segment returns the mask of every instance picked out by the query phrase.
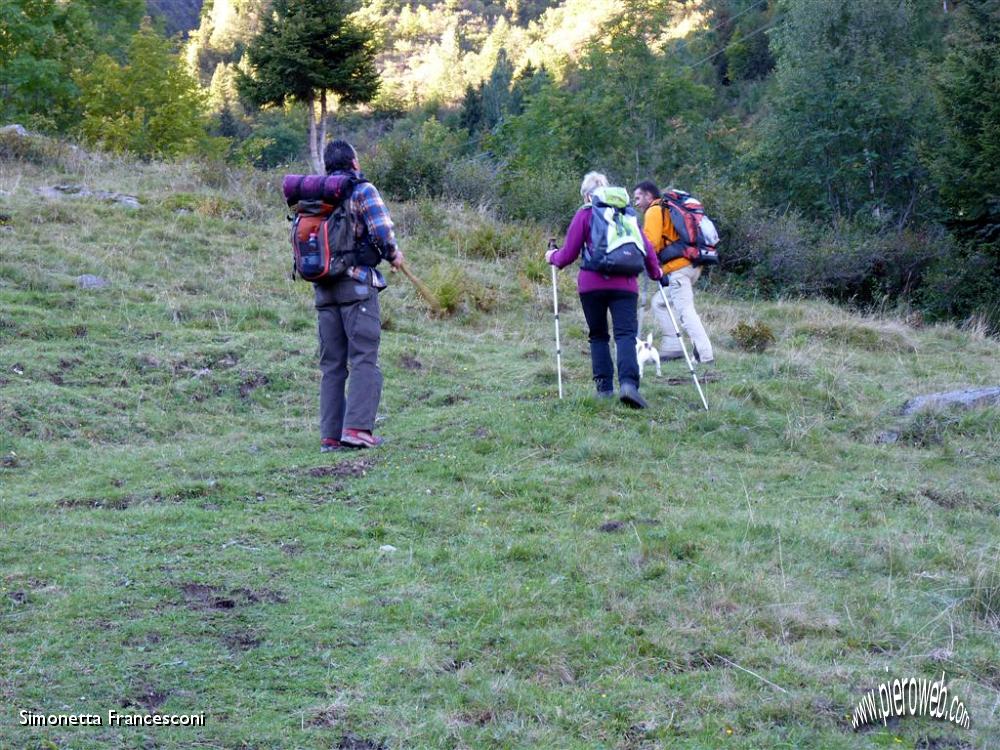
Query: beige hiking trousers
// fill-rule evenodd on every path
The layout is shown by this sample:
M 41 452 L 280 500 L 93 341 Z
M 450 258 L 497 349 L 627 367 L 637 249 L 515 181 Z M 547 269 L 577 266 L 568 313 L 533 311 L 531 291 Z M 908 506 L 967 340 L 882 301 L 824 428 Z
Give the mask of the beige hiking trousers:
M 702 362 L 709 362 L 715 359 L 711 343 L 694 305 L 693 292 L 693 285 L 700 277 L 702 269 L 691 266 L 686 266 L 669 274 L 669 284 L 665 290 L 682 330 L 686 332 L 698 354 L 697 359 Z M 666 359 L 679 358 L 683 356 L 681 346 L 661 295 L 657 292 L 652 299 L 652 308 L 654 316 L 663 334 L 659 351 L 661 358 Z M 695 352 L 689 352 L 693 357 Z

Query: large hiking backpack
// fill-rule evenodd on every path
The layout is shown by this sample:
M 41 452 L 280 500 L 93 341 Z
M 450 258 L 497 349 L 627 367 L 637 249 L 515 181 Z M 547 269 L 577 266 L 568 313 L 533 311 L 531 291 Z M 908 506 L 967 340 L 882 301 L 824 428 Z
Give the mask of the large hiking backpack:
M 702 204 L 688 193 L 674 189 L 663 191 L 661 199 L 664 223 L 669 219 L 680 238 L 666 247 L 659 254 L 660 263 L 665 263 L 680 257 L 687 258 L 694 266 L 719 264 L 718 246 L 719 238 L 715 225 L 705 214 Z
M 628 193 L 622 187 L 604 187 L 593 191 L 589 241 L 585 242 L 581 267 L 608 276 L 636 276 L 642 272 L 645 266 L 645 247 L 642 234 L 635 211 L 629 204 Z
M 293 278 L 297 276 L 305 281 L 320 283 L 342 276 L 353 266 L 365 265 L 374 266 L 381 260 L 376 250 L 359 246 L 360 230 L 355 217 L 352 195 L 356 186 L 367 181 L 350 177 L 333 176 L 329 177 L 290 175 L 285 177 L 284 190 L 286 199 L 293 212 L 290 239 L 293 251 Z

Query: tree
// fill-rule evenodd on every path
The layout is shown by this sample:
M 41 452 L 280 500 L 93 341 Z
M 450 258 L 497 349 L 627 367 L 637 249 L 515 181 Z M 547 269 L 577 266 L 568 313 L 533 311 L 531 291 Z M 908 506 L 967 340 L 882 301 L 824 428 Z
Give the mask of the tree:
M 1000 333 L 1000 227 L 1000 32 L 1000 0 L 965 0 L 955 9 L 952 33 L 947 37 L 948 51 L 942 64 L 938 67 L 935 88 L 943 123 L 937 139 L 927 141 L 926 151 L 932 175 L 946 209 L 945 222 L 960 241 L 954 252 L 940 262 L 923 294 L 924 307 L 935 317 L 963 318 L 976 314 L 993 334 Z
M 904 227 L 921 207 L 921 199 L 928 195 L 927 173 L 918 156 L 918 142 L 936 137 L 936 108 L 927 82 L 932 68 L 930 58 L 938 36 L 931 8 L 914 0 L 814 0 L 808 3 L 786 2 L 783 18 L 773 33 L 772 48 L 778 53 L 773 88 L 767 109 L 753 137 L 748 163 L 759 192 L 776 202 L 827 215 L 861 215 Z
M 127 151 L 145 157 L 157 156 L 170 157 L 195 153 L 207 143 L 204 96 L 195 80 L 186 70 L 178 56 L 172 53 L 169 42 L 153 31 L 148 19 L 132 38 L 127 50 L 127 64 L 120 65 L 108 55 L 100 55 L 87 71 L 78 75 L 76 81 L 80 88 L 83 114 L 79 129 L 86 139 L 118 151 Z
M 484 118 L 483 99 L 483 83 L 476 87 L 467 84 L 460 112 L 459 123 L 470 135 L 474 135 L 482 130 Z
M 45 130 L 63 130 L 79 120 L 79 91 L 73 80 L 74 73 L 85 69 L 100 52 L 119 56 L 142 16 L 142 0 L 79 0 L 70 4 L 53 0 L 3 0 L 0 4 L 0 120 L 20 120 L 33 127 Z
M 493 70 L 482 89 L 482 100 L 485 128 L 492 129 L 500 123 L 509 110 L 511 99 L 510 89 L 513 76 L 513 67 L 508 58 L 505 50 L 500 48 Z
M 964 237 L 1000 245 L 1000 32 L 1000 0 L 967 0 L 957 8 L 954 32 L 949 38 L 949 49 L 938 75 L 936 90 L 944 122 L 944 138 L 936 139 L 929 150 L 932 156 L 931 168 L 941 195 L 951 210 L 953 224 Z
M 334 94 L 343 105 L 370 102 L 379 90 L 380 80 L 375 64 L 376 46 L 372 29 L 360 26 L 349 18 L 354 8 L 351 0 L 274 0 L 273 12 L 262 19 L 261 31 L 248 45 L 245 56 L 252 70 L 248 75 L 238 70 L 237 84 L 241 97 L 255 107 L 282 106 L 290 101 L 305 103 L 309 114 L 309 146 L 314 169 L 323 172 L 322 150 L 326 135 L 327 94 Z

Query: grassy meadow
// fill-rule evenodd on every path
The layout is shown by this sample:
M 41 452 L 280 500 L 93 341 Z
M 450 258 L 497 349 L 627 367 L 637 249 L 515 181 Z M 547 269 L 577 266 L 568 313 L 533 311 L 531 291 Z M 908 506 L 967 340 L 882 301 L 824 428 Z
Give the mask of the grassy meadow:
M 1000 343 L 976 330 L 855 314 L 821 302 L 728 298 L 717 279 L 702 283 L 698 305 L 717 349 L 717 379 L 705 385 L 711 412 L 702 412 L 683 363 L 666 363 L 662 379 L 647 369 L 645 413 L 592 399 L 585 329 L 570 272 L 560 274 L 566 399 L 557 401 L 549 271 L 541 260 L 547 228 L 497 223 L 487 210 L 424 201 L 390 206 L 410 265 L 435 291 L 450 313 L 436 319 L 402 275 L 388 275 L 382 355 L 386 384 L 377 431 L 389 440 L 378 452 L 318 453 L 315 315 L 309 285 L 291 281 L 279 174 L 252 175 L 201 165 L 136 164 L 38 141 L 6 146 L 0 177 L 0 748 L 706 748 L 996 748 L 1000 741 L 1000 410 L 898 416 L 909 396 L 966 386 L 1000 384 Z M 927 718 L 907 718 L 855 732 L 849 716 L 863 694 L 889 678 L 941 676 L 972 716 L 970 730 Z M 204 728 L 22 727 L 17 712 L 105 714 L 109 711 L 206 714 Z M 763 352 L 745 351 L 731 332 L 740 324 L 766 324 L 776 341 Z M 139 210 L 95 196 L 38 194 L 56 184 L 138 196 Z M 106 278 L 104 288 L 79 289 L 82 273 Z M 889 428 L 900 434 L 893 445 L 875 441 Z

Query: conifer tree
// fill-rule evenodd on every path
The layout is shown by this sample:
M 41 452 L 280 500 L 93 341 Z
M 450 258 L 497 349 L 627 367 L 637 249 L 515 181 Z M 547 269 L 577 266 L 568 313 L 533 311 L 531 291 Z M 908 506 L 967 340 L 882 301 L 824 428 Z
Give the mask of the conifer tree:
M 237 82 L 241 97 L 254 107 L 281 106 L 291 101 L 304 102 L 309 112 L 309 146 L 314 169 L 323 172 L 322 150 L 325 139 L 327 94 L 334 94 L 342 104 L 364 103 L 372 100 L 378 91 L 380 78 L 375 66 L 376 48 L 373 31 L 356 23 L 349 17 L 354 8 L 351 0 L 274 0 L 272 13 L 262 18 L 261 31 L 249 44 L 245 54 L 252 70 L 248 75 L 239 70 Z

